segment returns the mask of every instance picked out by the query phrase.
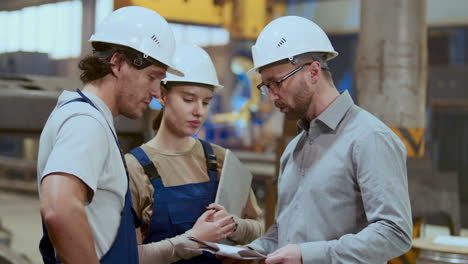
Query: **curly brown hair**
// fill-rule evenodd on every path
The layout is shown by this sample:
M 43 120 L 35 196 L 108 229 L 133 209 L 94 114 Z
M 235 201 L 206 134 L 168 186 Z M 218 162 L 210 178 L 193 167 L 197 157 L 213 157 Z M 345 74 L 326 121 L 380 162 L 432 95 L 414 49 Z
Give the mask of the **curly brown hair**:
M 93 50 L 93 55 L 87 56 L 81 60 L 78 65 L 79 69 L 83 72 L 79 75 L 81 80 L 85 84 L 102 78 L 108 74 L 112 74 L 110 59 L 114 53 L 118 53 L 123 60 L 133 67 L 139 70 L 143 69 L 153 64 L 160 67 L 167 69 L 167 66 L 149 57 L 145 58 L 142 53 L 131 48 L 119 45 L 99 42 L 92 42 Z

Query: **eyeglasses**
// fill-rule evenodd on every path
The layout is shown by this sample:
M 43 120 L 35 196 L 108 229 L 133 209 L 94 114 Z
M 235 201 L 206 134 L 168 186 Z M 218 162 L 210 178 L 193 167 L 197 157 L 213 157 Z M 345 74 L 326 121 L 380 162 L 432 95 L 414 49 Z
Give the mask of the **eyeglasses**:
M 306 66 L 312 64 L 310 63 L 306 63 L 295 69 L 281 78 L 282 79 L 272 81 L 269 83 L 268 84 L 260 83 L 257 87 L 261 92 L 264 95 L 268 95 L 271 89 L 272 90 L 275 92 L 278 92 L 280 88 L 280 84 L 287 79 L 299 71 Z

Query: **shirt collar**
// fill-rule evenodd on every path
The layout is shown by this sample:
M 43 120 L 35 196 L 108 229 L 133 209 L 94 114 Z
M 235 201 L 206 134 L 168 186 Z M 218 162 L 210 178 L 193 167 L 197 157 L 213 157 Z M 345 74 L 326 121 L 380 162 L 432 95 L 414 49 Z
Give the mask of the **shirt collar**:
M 299 120 L 298 126 L 301 130 L 305 130 L 309 132 L 313 132 L 310 130 L 315 130 L 319 129 L 321 130 L 326 127 L 331 130 L 334 131 L 349 109 L 354 103 L 348 91 L 346 90 L 340 94 L 321 114 L 309 123 L 305 120 Z
M 339 95 L 332 104 L 329 105 L 316 119 L 320 121 L 332 130 L 336 130 L 337 126 L 344 117 L 349 108 L 353 106 L 354 103 L 348 91 L 346 90 Z

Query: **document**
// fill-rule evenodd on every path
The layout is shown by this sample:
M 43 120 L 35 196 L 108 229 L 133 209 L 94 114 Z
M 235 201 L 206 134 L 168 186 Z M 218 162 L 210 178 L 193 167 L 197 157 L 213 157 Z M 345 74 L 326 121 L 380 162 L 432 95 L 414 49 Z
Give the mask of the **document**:
M 216 243 L 208 242 L 199 240 L 194 237 L 189 237 L 189 239 L 198 243 L 200 246 L 200 248 L 193 249 L 191 247 L 190 250 L 194 250 L 205 251 L 222 257 L 240 260 L 262 260 L 266 258 L 266 256 L 254 250 L 245 248 L 227 245 Z

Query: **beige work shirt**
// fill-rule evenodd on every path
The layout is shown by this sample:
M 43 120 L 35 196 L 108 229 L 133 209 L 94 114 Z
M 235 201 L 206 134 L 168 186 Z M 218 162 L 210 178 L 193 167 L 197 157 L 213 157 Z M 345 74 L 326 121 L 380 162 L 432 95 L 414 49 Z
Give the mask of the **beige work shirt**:
M 154 148 L 148 144 L 142 144 L 142 148 L 157 168 L 164 186 L 168 187 L 173 186 L 197 183 L 209 181 L 209 177 L 207 173 L 206 161 L 203 149 L 201 143 L 197 140 L 191 149 L 187 151 L 166 151 Z M 130 179 L 130 189 L 132 193 L 133 204 L 137 213 L 143 222 L 142 230 L 142 240 L 144 240 L 147 234 L 153 207 L 153 197 L 154 189 L 142 167 L 133 155 L 126 153 L 125 158 L 127 162 Z M 260 220 L 262 212 L 258 205 L 253 191 L 251 191 L 246 206 L 243 219 L 235 217 L 238 227 L 228 238 L 239 244 L 247 244 L 263 234 L 264 230 L 263 224 Z M 152 243 L 143 247 L 151 248 L 151 256 L 147 259 L 153 263 L 170 263 L 182 259 L 187 259 L 197 255 L 192 252 L 182 249 L 186 246 L 194 243 L 187 238 L 191 231 L 191 229 L 184 234 L 158 242 Z M 225 149 L 217 145 L 213 144 L 212 145 L 218 164 L 218 175 L 221 175 L 225 154 Z

